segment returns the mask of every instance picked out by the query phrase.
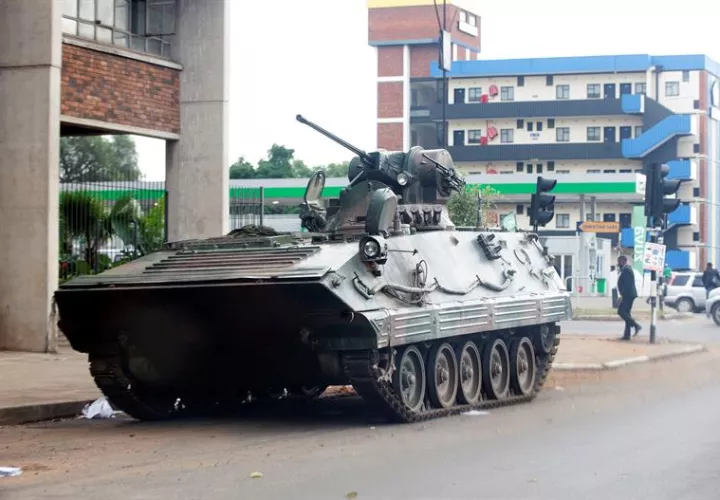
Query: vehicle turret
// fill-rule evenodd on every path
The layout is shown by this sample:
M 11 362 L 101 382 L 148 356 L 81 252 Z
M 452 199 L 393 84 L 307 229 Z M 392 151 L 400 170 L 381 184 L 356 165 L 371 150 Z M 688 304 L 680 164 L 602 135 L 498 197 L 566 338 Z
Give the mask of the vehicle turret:
M 368 153 L 347 142 L 298 114 L 296 119 L 356 154 L 349 163 L 348 174 L 349 184 L 340 192 L 339 205 L 333 217 L 328 220 L 321 197 L 326 175 L 321 171 L 315 173 L 309 182 L 301 214 L 303 228 L 315 232 L 334 232 L 351 230 L 361 222 L 370 222 L 380 232 L 386 231 L 385 222 L 368 221 L 371 212 L 376 217 L 382 212 L 386 215 L 395 232 L 403 232 L 403 226 L 417 230 L 444 229 L 453 227 L 445 206 L 451 195 L 465 188 L 465 181 L 456 171 L 450 153 L 444 149 L 427 150 L 419 146 L 414 146 L 408 152 L 379 150 Z M 387 204 L 394 206 L 390 211 L 379 208 Z M 371 210 L 373 203 L 378 206 Z

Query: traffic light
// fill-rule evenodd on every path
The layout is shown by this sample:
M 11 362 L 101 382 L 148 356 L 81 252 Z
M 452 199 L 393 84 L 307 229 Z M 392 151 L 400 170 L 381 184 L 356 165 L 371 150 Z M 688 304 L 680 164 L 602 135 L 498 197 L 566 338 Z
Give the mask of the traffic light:
M 666 164 L 652 163 L 647 165 L 645 169 L 646 177 L 645 200 L 645 215 L 652 218 L 651 226 L 656 227 L 662 225 L 662 221 L 665 215 L 676 210 L 680 204 L 679 198 L 665 198 L 665 196 L 676 194 L 680 187 L 682 181 L 675 179 L 665 179 L 669 173 L 670 169 Z
M 556 186 L 558 180 L 552 179 L 548 179 L 538 176 L 537 180 L 535 194 L 531 195 L 530 221 L 534 231 L 537 231 L 538 226 L 544 226 L 550 222 L 554 216 L 554 209 L 555 195 L 543 194 L 550 191 Z

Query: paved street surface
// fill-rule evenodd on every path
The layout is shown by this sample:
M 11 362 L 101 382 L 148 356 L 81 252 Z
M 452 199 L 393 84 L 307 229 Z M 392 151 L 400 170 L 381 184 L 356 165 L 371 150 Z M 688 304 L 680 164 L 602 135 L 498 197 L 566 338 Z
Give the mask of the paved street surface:
M 698 342 L 710 345 L 714 343 L 720 344 L 720 328 L 709 318 L 699 312 L 689 319 L 658 320 L 656 337 L 669 339 L 682 342 Z M 620 321 L 566 321 L 561 324 L 563 334 L 596 335 L 606 337 L 619 337 L 623 334 L 624 323 Z M 638 319 L 643 328 L 639 336 L 635 338 L 633 342 L 647 342 L 650 328 L 650 320 Z
M 65 498 L 82 499 L 342 499 L 357 493 L 357 499 L 620 499 L 715 499 L 720 488 L 720 404 L 720 345 L 709 344 L 709 352 L 660 362 L 633 366 L 616 371 L 591 373 L 555 372 L 544 392 L 532 403 L 474 416 L 465 415 L 414 425 L 392 425 L 367 421 L 356 397 L 315 405 L 307 409 L 264 410 L 226 419 L 152 424 L 134 422 L 125 418 L 101 421 L 74 420 L 0 428 L 0 465 L 24 466 L 22 476 L 0 479 L 0 500 Z M 697 341 L 720 330 L 706 327 L 705 317 L 663 327 L 663 335 Z M 565 335 L 604 327 L 596 322 L 565 324 Z M 264 477 L 251 479 L 252 472 L 261 472 Z

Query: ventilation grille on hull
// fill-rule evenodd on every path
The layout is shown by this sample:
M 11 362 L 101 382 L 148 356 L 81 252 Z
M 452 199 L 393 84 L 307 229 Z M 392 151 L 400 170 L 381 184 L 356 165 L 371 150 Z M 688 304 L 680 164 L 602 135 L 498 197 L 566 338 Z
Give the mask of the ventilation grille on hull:
M 304 259 L 318 251 L 319 247 L 315 246 L 268 249 L 227 249 L 192 251 L 179 252 L 150 266 L 142 272 L 146 275 L 176 275 L 180 278 L 189 275 L 202 275 L 206 277 L 219 276 L 227 274 L 253 276 L 271 276 L 285 271 Z

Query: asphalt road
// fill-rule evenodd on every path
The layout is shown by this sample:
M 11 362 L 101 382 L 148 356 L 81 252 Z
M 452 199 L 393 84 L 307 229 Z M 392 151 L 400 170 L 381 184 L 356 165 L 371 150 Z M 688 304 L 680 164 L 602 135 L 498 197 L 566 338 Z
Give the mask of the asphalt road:
M 691 342 L 697 342 L 710 345 L 720 344 L 720 327 L 702 313 L 698 313 L 687 319 L 658 320 L 656 324 L 656 338 L 665 338 L 676 341 Z M 573 334 L 607 336 L 614 336 L 621 337 L 625 324 L 621 321 L 566 321 L 561 324 L 563 334 Z M 649 320 L 638 319 L 643 328 L 635 341 L 648 341 L 650 326 Z
M 720 346 L 702 354 L 600 374 L 555 373 L 546 390 L 531 404 L 496 410 L 482 416 L 459 416 L 414 425 L 393 425 L 369 422 L 356 398 L 316 405 L 311 410 L 262 411 L 220 420 L 150 424 L 121 419 L 98 421 L 76 420 L 0 429 L 0 465 L 23 464 L 25 471 L 20 477 L 0 479 L 0 499 L 163 499 L 341 499 L 345 498 L 370 499 L 555 499 L 716 499 L 720 488 L 720 364 Z M 252 472 L 262 472 L 263 478 L 250 478 Z

